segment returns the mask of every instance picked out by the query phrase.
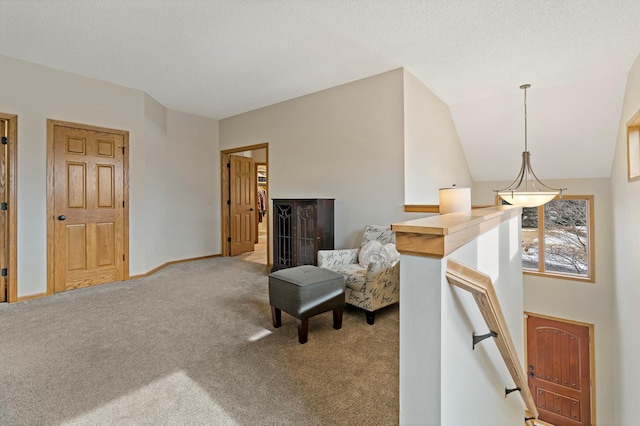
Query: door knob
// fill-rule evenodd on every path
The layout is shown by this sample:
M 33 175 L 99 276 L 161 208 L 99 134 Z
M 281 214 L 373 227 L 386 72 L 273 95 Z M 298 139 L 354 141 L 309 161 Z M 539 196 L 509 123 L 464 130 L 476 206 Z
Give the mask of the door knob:
M 532 372 L 529 372 L 529 377 L 533 377 L 532 378 L 536 375 Z
M 66 220 L 66 216 L 65 215 L 62 215 L 58 216 L 58 219 L 62 221 L 62 220 Z
M 252 208 L 250 208 L 249 211 L 254 211 L 254 209 Z

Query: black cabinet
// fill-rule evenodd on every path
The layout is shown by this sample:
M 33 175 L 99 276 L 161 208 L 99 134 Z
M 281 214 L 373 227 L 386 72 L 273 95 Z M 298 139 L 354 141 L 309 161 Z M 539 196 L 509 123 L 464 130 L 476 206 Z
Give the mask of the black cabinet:
M 317 250 L 334 249 L 334 199 L 273 199 L 273 235 L 274 259 L 272 271 L 303 265 L 317 265 Z

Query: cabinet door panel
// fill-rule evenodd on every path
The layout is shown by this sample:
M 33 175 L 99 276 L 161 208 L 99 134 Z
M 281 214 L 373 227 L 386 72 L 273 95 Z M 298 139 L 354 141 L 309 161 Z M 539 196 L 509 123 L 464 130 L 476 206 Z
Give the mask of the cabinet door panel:
M 273 211 L 274 261 L 272 271 L 302 265 L 317 265 L 317 253 L 319 249 L 334 249 L 334 231 L 333 227 L 334 217 L 332 199 L 273 199 Z
M 305 265 L 317 265 L 317 234 L 316 223 L 317 209 L 315 203 L 297 203 L 296 209 L 295 246 L 296 244 L 294 261 L 296 266 Z

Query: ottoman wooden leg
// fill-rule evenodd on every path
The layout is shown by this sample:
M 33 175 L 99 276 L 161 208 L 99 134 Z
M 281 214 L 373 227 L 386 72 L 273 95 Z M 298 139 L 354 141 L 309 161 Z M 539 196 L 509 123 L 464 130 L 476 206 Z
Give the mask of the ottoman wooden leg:
M 304 320 L 297 319 L 297 325 L 298 331 L 299 343 L 302 344 L 306 343 L 308 339 L 308 330 L 309 320 L 308 318 L 306 319 L 302 319 Z
M 271 305 L 272 316 L 272 320 L 274 328 L 279 328 L 281 325 L 281 310 Z
M 341 328 L 342 324 L 342 319 L 343 315 L 344 307 L 341 307 L 333 309 L 333 328 L 337 330 Z

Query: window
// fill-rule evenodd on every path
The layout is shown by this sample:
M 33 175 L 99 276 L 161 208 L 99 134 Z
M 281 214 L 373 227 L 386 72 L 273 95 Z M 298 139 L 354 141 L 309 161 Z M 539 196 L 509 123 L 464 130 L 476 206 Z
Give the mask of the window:
M 522 257 L 523 273 L 528 274 L 594 282 L 594 249 L 593 196 L 571 196 L 565 195 L 562 199 L 557 198 L 543 206 L 528 208 L 523 208 L 522 219 Z
M 640 111 L 638 111 L 630 120 L 627 124 L 627 157 L 628 179 L 629 182 L 635 181 L 640 179 Z

